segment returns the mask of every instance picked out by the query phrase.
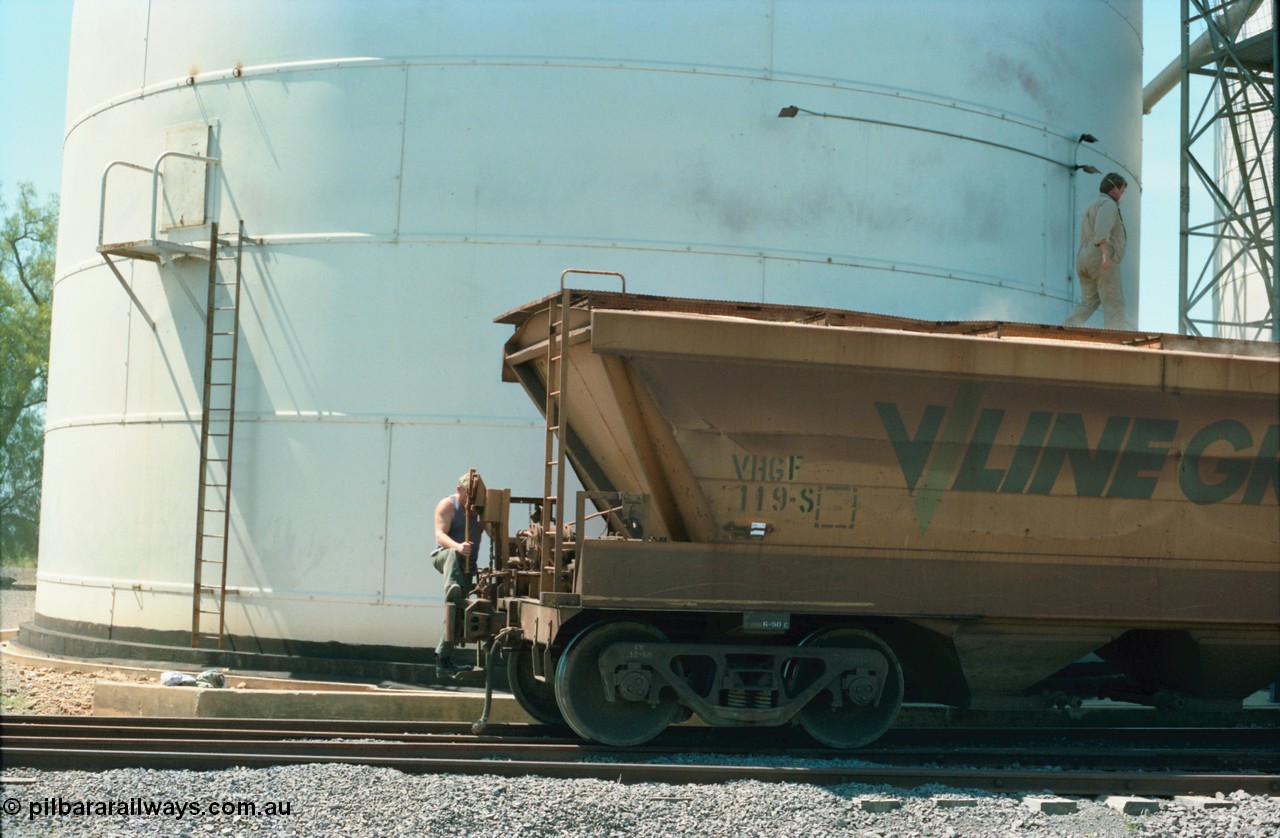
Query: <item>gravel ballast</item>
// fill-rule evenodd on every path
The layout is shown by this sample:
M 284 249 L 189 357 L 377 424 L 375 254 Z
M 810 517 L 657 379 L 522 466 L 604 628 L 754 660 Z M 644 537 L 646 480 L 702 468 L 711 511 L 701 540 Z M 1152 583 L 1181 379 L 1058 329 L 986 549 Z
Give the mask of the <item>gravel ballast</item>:
M 824 787 L 744 781 L 711 786 L 627 785 L 606 781 L 442 775 L 408 775 L 391 769 L 340 765 L 319 765 L 209 772 L 117 770 L 102 773 L 10 771 L 34 782 L 3 785 L 4 813 L 0 828 L 5 836 L 94 835 L 420 835 L 619 836 L 775 836 L 844 835 L 886 838 L 985 836 L 1150 836 L 1270 838 L 1280 835 L 1280 799 L 1236 794 L 1217 801 L 1226 808 L 1197 808 L 1165 799 L 1152 815 L 1128 815 L 1098 799 L 1076 800 L 1076 812 L 1052 816 L 1031 811 L 1022 795 L 993 795 L 932 786 L 909 791 L 859 785 Z

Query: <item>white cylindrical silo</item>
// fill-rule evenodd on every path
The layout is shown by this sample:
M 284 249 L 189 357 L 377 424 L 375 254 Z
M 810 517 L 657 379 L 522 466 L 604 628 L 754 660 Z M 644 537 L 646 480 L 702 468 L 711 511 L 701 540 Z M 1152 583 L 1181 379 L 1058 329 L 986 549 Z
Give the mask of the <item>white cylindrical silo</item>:
M 1138 0 L 1037 2 L 566 2 L 184 2 L 123 0 L 75 6 L 49 396 L 36 630 L 54 634 L 182 645 L 189 629 L 204 332 L 205 262 L 118 260 L 128 293 L 96 253 L 103 168 L 116 159 L 149 165 L 164 151 L 208 136 L 208 214 L 226 231 L 246 222 L 227 616 L 233 646 L 322 655 L 331 643 L 378 652 L 431 646 L 440 622 L 439 576 L 428 566 L 434 504 L 469 465 L 520 494 L 541 493 L 543 424 L 520 389 L 499 382 L 500 313 L 553 290 L 564 267 L 622 271 L 635 292 L 833 306 L 923 317 L 1060 321 L 1074 304 L 1073 259 L 1079 214 L 1098 186 L 1083 164 L 1139 181 L 1141 17 Z M 149 225 L 149 180 L 130 169 L 109 176 L 105 241 L 144 239 Z M 1124 203 L 1131 237 L 1125 288 L 1136 313 L 1138 189 Z M 163 233 L 166 239 L 204 243 L 210 231 L 200 224 Z

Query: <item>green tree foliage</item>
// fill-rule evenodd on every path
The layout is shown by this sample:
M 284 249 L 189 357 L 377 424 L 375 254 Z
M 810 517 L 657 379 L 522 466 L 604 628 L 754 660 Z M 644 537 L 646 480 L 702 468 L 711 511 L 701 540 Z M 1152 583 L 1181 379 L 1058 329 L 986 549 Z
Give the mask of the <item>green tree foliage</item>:
M 44 409 L 47 383 L 51 303 L 58 207 L 56 195 L 41 205 L 31 183 L 19 184 L 15 211 L 9 215 L 0 190 L 0 563 L 34 554 L 37 546 L 43 451 Z

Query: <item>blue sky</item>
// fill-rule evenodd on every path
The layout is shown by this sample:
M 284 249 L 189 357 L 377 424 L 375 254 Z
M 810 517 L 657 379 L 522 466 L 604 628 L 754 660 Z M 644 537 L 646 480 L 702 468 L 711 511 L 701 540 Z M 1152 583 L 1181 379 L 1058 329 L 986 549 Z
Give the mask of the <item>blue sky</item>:
M 0 77 L 5 80 L 0 99 L 0 176 L 5 202 L 12 209 L 17 183 L 30 180 L 42 196 L 59 191 L 72 2 L 68 0 L 0 0 Z
M 0 0 L 0 78 L 7 80 L 0 98 L 0 193 L 12 208 L 17 182 L 32 181 L 42 197 L 59 191 L 72 0 Z M 1144 330 L 1174 332 L 1177 326 L 1178 220 L 1178 154 L 1179 98 L 1175 89 L 1144 119 L 1142 228 L 1141 233 L 1141 298 L 1138 325 Z M 1144 80 L 1149 80 L 1179 54 L 1179 4 L 1170 0 L 1144 0 Z

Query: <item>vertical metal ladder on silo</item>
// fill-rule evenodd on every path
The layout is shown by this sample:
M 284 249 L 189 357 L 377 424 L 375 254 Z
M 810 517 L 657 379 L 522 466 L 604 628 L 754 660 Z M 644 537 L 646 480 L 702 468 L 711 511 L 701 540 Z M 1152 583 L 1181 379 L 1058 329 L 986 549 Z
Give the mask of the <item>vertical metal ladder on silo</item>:
M 218 257 L 218 224 L 212 224 L 209 265 L 196 530 L 191 645 L 197 649 L 206 641 L 215 641 L 218 649 L 223 649 L 225 634 L 225 613 L 235 408 L 244 223 L 240 221 L 234 256 Z M 224 280 L 218 262 L 234 260 L 234 281 Z
M 568 505 L 564 502 L 566 449 L 569 430 L 567 407 L 568 368 L 567 359 L 572 291 L 565 286 L 565 277 L 569 274 L 602 275 L 618 277 L 625 294 L 625 279 L 621 273 L 609 271 L 566 269 L 560 275 L 560 296 L 548 305 L 548 330 L 546 364 L 545 439 L 542 554 L 542 592 L 555 592 L 564 566 L 564 526 L 568 513 Z

